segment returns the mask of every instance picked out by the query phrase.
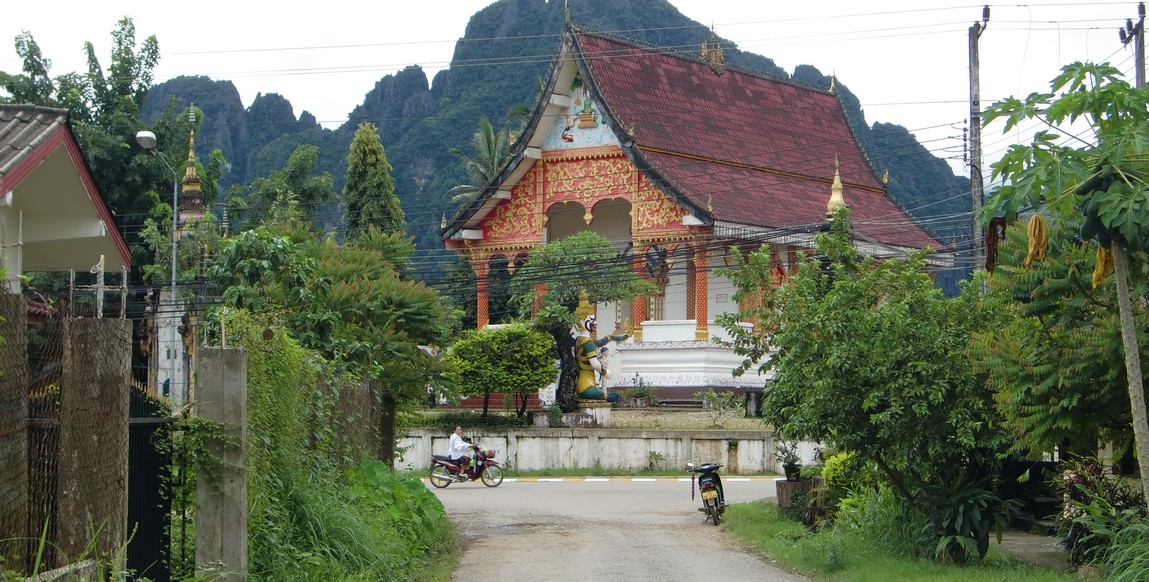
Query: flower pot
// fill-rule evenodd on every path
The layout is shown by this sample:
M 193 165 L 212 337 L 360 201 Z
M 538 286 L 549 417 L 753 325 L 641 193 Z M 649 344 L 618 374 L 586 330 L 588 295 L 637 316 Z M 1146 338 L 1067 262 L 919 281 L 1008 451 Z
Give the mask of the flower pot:
M 785 463 L 783 466 L 785 476 L 787 481 L 800 481 L 800 473 L 802 465 L 797 463 Z

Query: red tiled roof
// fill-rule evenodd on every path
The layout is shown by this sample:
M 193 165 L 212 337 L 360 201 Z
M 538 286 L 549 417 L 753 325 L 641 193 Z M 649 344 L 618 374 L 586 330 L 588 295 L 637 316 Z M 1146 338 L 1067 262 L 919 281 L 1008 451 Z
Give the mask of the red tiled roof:
M 808 227 L 823 221 L 837 158 L 846 202 L 851 207 L 854 229 L 881 243 L 904 247 L 942 247 L 887 197 L 854 136 L 835 94 L 735 68 L 719 74 L 699 59 L 600 34 L 574 30 L 575 56 L 587 73 L 587 85 L 618 124 L 632 135 L 636 160 L 642 168 L 662 177 L 660 185 L 717 221 L 780 229 Z

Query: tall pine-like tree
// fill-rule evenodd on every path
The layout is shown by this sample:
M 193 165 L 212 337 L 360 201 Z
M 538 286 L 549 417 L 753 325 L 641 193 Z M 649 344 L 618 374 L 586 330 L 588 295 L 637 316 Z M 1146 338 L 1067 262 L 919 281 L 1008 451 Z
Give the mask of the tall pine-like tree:
M 363 122 L 358 127 L 349 149 L 346 182 L 344 189 L 346 237 L 349 241 L 356 240 L 373 225 L 387 234 L 402 231 L 405 227 L 405 216 L 394 190 L 394 184 L 390 174 L 392 167 L 388 161 L 376 127 L 368 122 Z

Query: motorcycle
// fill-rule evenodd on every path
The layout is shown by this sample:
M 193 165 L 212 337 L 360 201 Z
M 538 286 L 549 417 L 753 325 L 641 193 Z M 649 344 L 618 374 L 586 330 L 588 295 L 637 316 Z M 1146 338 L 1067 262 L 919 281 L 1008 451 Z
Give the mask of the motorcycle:
M 706 514 L 704 521 L 712 521 L 713 525 L 718 526 L 726 507 L 722 485 L 720 478 L 717 471 L 723 464 L 708 463 L 697 467 L 692 463 L 687 463 L 687 470 L 698 477 L 691 479 L 692 486 L 691 491 L 693 501 L 695 484 L 696 481 L 704 505 L 697 510 Z
M 475 480 L 479 480 L 488 487 L 496 487 L 503 482 L 503 472 L 498 462 L 494 460 L 495 451 L 482 449 L 473 444 L 474 459 L 465 469 L 460 459 L 456 460 L 446 455 L 433 455 L 429 475 L 429 481 L 435 488 L 444 488 L 453 483 L 462 483 Z

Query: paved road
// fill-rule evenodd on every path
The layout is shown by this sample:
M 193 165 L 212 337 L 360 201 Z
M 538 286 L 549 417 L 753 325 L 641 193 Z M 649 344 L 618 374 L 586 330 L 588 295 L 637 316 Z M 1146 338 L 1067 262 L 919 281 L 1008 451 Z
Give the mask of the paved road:
M 475 482 L 433 490 L 463 534 L 465 550 L 452 581 L 497 580 L 501 582 L 534 581 L 553 579 L 576 582 L 735 581 L 793 582 L 807 579 L 787 573 L 750 553 L 733 538 L 703 519 L 697 494 L 692 502 L 690 481 L 664 478 L 653 480 L 567 478 L 563 480 L 508 480 L 493 490 Z M 773 479 L 741 479 L 727 476 L 724 480 L 728 504 L 775 496 Z

